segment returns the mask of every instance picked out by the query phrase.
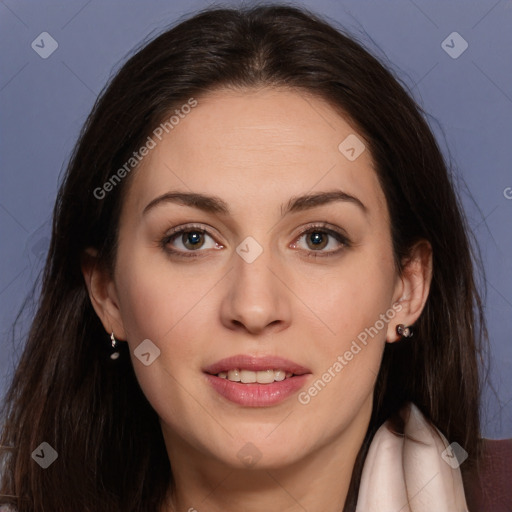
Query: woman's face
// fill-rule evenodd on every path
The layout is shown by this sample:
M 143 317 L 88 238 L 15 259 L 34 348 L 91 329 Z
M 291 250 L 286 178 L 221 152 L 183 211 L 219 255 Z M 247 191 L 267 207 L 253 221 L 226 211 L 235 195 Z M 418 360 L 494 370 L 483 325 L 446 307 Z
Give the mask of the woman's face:
M 111 291 L 117 311 L 114 325 L 117 336 L 128 341 L 135 371 L 143 392 L 159 416 L 171 460 L 205 461 L 236 467 L 258 465 L 263 468 L 282 467 L 341 445 L 350 459 L 357 451 L 365 435 L 371 413 L 372 395 L 386 339 L 395 341 L 403 284 L 394 267 L 386 201 L 361 136 L 323 100 L 297 92 L 267 89 L 245 92 L 219 91 L 198 99 L 198 104 L 158 141 L 132 178 L 121 214 L 117 259 Z M 177 192 L 189 198 L 171 199 Z

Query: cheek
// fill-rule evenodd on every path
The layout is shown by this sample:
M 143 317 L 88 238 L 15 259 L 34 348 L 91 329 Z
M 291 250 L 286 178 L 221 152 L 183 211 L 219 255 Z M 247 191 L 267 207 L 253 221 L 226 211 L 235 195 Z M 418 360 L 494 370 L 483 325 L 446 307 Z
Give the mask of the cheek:
M 198 286 L 199 282 L 191 283 L 186 281 L 161 254 L 154 250 L 145 250 L 144 245 L 139 241 L 138 250 L 128 251 L 122 245 L 119 250 L 118 266 L 116 270 L 116 280 L 118 286 L 121 314 L 128 339 L 133 344 L 148 338 L 158 343 L 165 338 L 168 334 L 186 313 L 187 306 L 195 296 L 196 300 L 199 292 L 194 290 L 194 286 Z
M 201 333 L 207 333 L 211 327 L 211 318 L 205 310 L 208 304 L 207 295 L 218 279 L 215 275 L 198 274 L 190 273 L 186 275 L 161 256 L 142 251 L 138 254 L 125 254 L 124 258 L 119 266 L 116 277 L 118 286 L 121 315 L 132 354 L 135 349 L 143 340 L 148 339 L 158 347 L 160 354 L 155 366 L 161 366 L 176 375 L 181 374 L 187 368 L 197 365 L 197 356 L 203 352 Z M 138 362 L 134 361 L 135 366 L 139 366 Z
M 377 324 L 379 335 L 375 335 L 371 338 L 383 340 L 386 334 L 386 329 L 381 320 L 381 315 L 387 316 L 394 290 L 394 272 L 391 258 L 384 259 L 375 257 L 376 251 L 350 255 L 340 266 L 337 270 L 323 276 L 318 275 L 315 287 L 310 280 L 304 284 L 301 292 L 325 326 L 325 335 L 326 347 L 334 347 L 339 350 L 343 348 L 348 343 Z
M 371 399 L 379 369 L 385 344 L 387 322 L 382 320 L 389 308 L 389 291 L 382 280 L 379 284 L 373 280 L 362 279 L 362 275 L 347 274 L 345 279 L 336 283 L 332 282 L 325 290 L 324 299 L 319 298 L 323 305 L 322 315 L 330 330 L 324 330 L 324 336 L 315 336 L 315 368 L 314 377 L 298 398 L 310 417 L 328 421 L 339 428 L 347 428 L 360 409 L 371 404 Z M 328 428 L 324 434 L 329 435 Z
M 195 307 L 200 297 L 206 293 L 208 283 L 188 282 L 181 279 L 178 271 L 171 272 L 168 264 L 146 254 L 140 256 L 133 254 L 125 256 L 118 268 L 116 277 L 118 284 L 120 307 L 134 369 L 138 382 L 146 397 L 160 417 L 171 423 L 191 406 L 187 401 L 188 394 L 183 392 L 183 382 L 192 389 L 197 385 L 191 378 L 188 372 L 193 365 L 197 365 L 197 354 L 201 352 L 201 348 L 197 346 L 198 338 L 193 320 L 198 313 Z M 135 351 L 142 341 L 148 339 L 161 351 L 150 365 L 146 366 L 138 359 Z
M 172 311 L 176 303 L 176 291 L 164 284 L 158 277 L 158 272 L 150 271 L 150 266 L 143 268 L 131 265 L 129 272 L 119 271 L 119 297 L 121 313 L 128 340 L 133 344 L 146 338 L 157 340 L 161 338 L 166 330 L 171 329 L 173 320 L 176 314 Z
M 388 325 L 393 322 L 394 312 L 391 302 L 393 294 L 394 276 L 393 263 L 391 255 L 382 257 L 386 251 L 368 248 L 348 257 L 336 272 L 320 280 L 316 289 L 309 285 L 303 289 L 303 293 L 308 295 L 308 300 L 326 328 L 322 329 L 323 335 L 315 334 L 315 352 L 317 362 L 313 386 L 306 390 L 302 403 L 316 402 L 313 406 L 319 415 L 326 404 L 339 406 L 332 414 L 344 414 L 350 404 L 349 410 L 355 410 L 372 392 L 379 369 L 385 344 Z

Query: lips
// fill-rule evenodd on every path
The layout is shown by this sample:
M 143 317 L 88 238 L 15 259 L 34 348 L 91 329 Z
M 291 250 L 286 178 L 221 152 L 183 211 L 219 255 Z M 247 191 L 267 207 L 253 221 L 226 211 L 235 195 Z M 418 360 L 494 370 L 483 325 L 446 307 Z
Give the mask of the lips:
M 239 355 L 221 360 L 203 369 L 207 380 L 214 390 L 226 399 L 236 404 L 248 407 L 265 407 L 278 404 L 295 393 L 304 386 L 311 371 L 304 367 L 287 359 L 276 356 L 256 357 L 245 355 Z M 274 375 L 274 379 L 261 379 L 262 374 L 269 374 Z
M 238 355 L 223 359 L 203 369 L 204 372 L 213 375 L 217 375 L 222 372 L 228 372 L 231 370 L 248 370 L 253 372 L 271 370 L 279 370 L 291 373 L 297 376 L 306 374 L 312 371 L 290 360 L 276 356 L 257 357 L 246 355 Z

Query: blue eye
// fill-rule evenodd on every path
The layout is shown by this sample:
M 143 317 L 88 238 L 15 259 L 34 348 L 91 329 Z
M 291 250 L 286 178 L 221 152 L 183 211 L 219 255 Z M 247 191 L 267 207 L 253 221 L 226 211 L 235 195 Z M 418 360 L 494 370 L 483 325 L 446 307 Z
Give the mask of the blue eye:
M 308 257 L 322 257 L 331 256 L 339 253 L 344 248 L 349 246 L 349 240 L 339 232 L 319 226 L 319 227 L 313 226 L 315 227 L 310 227 L 299 236 L 293 246 L 298 247 L 297 241 L 305 237 L 307 248 L 303 249 Z M 331 250 L 323 250 L 327 248 Z M 334 248 L 330 247 L 334 245 Z
M 201 226 L 188 225 L 175 230 L 160 241 L 163 249 L 173 256 L 182 257 L 201 257 L 205 256 L 203 249 L 220 249 L 224 247 L 215 241 L 211 235 Z M 296 248 L 305 253 L 307 257 L 325 257 L 335 255 L 350 245 L 349 241 L 347 237 L 336 231 L 326 228 L 323 224 L 319 226 L 308 226 L 295 240 L 291 245 L 292 248 Z M 307 248 L 300 247 L 298 241 L 306 237 Z

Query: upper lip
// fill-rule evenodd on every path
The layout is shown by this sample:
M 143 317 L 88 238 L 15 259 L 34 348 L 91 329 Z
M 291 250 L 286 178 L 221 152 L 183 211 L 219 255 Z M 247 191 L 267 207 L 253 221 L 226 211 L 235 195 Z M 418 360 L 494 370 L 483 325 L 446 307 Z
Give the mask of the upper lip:
M 203 371 L 212 375 L 215 375 L 221 372 L 226 372 L 233 369 L 256 371 L 262 371 L 271 369 L 276 370 L 282 370 L 286 372 L 290 372 L 296 375 L 301 375 L 311 373 L 310 370 L 290 360 L 277 356 L 269 356 L 257 357 L 249 355 L 236 355 L 218 361 L 204 368 Z

